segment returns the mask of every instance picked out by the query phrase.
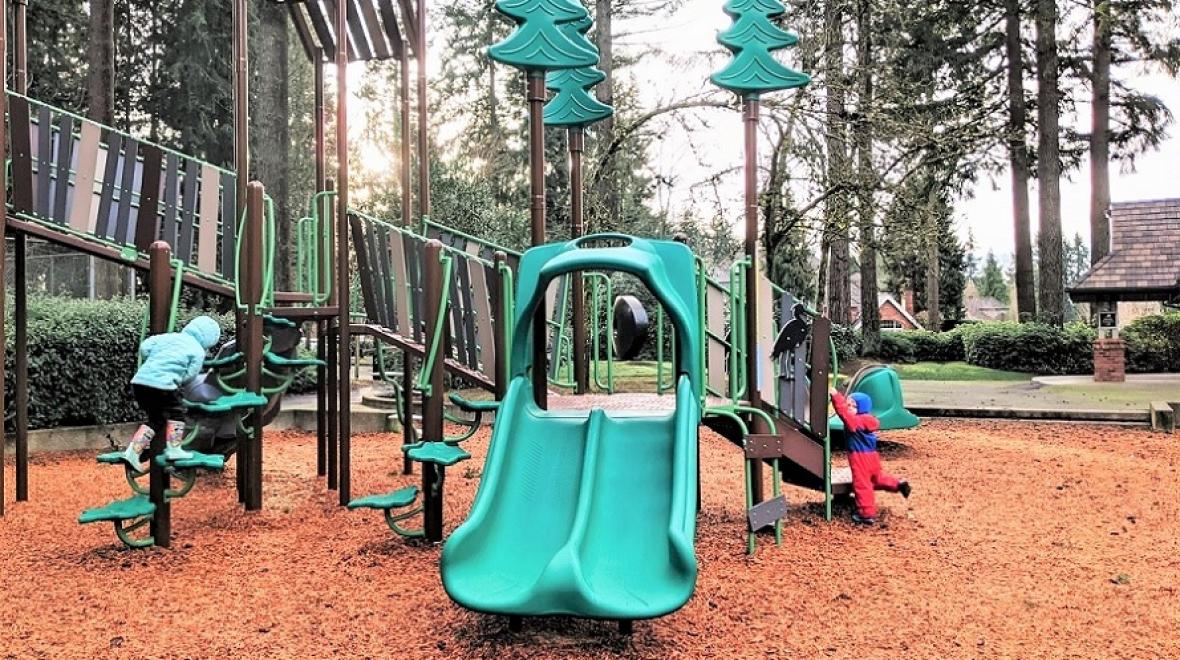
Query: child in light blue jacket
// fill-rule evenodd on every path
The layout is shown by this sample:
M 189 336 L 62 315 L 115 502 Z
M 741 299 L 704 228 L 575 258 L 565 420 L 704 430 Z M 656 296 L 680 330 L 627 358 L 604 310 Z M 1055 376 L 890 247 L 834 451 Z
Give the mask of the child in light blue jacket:
M 181 332 L 160 334 L 149 337 L 141 344 L 139 351 L 141 365 L 130 382 L 137 402 L 147 415 L 147 423 L 140 426 L 132 438 L 123 455 L 125 462 L 142 471 L 141 457 L 157 433 L 166 433 L 166 448 L 164 454 L 169 460 L 180 460 L 193 457 L 190 453 L 182 449 L 185 427 L 180 391 L 183 386 L 200 374 L 207 351 L 220 341 L 220 325 L 210 316 L 199 316 L 188 323 Z

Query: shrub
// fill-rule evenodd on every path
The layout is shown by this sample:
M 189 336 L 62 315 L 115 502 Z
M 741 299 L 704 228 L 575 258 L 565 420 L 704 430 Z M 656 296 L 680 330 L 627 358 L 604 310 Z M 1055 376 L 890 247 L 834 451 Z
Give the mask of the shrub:
M 904 336 L 910 343 L 913 349 L 913 360 L 918 361 L 949 362 L 954 361 L 963 361 L 965 356 L 961 331 L 957 328 L 947 332 L 938 333 L 922 330 L 917 330 L 886 334 Z
M 849 326 L 834 325 L 831 330 L 831 337 L 839 363 L 843 364 L 859 357 L 861 350 L 861 339 L 859 333 Z
M 966 361 L 974 365 L 1003 370 L 1043 374 L 1085 374 L 1093 371 L 1092 343 L 1095 338 L 1095 330 L 1083 324 L 1072 324 L 1062 328 L 1036 323 L 1022 324 L 1003 322 L 965 326 L 960 330 Z
M 29 300 L 28 339 L 29 373 L 29 424 L 31 429 L 76 425 L 107 424 L 138 420 L 142 415 L 132 397 L 129 383 L 137 367 L 136 358 L 145 304 L 129 299 L 98 301 L 66 298 L 34 297 Z M 5 380 L 5 399 L 10 405 L 14 398 L 14 333 L 9 331 L 6 337 L 5 369 L 9 375 Z M 222 327 L 222 342 L 232 339 L 234 332 L 233 315 L 213 315 Z M 179 315 L 178 326 L 204 312 L 186 309 Z M 307 388 L 308 374 L 300 374 L 294 385 Z M 8 324 L 12 322 L 11 307 L 7 313 Z M 309 379 L 314 388 L 314 369 Z M 8 419 L 5 426 L 11 428 L 12 420 Z
M 909 337 L 909 333 L 899 332 L 882 332 L 879 347 L 874 356 L 884 362 L 893 363 L 915 362 L 915 346 Z
M 1180 371 L 1180 312 L 1170 312 L 1162 314 L 1144 316 L 1132 322 L 1121 333 L 1122 339 L 1126 342 L 1127 354 L 1127 370 L 1134 372 L 1151 372 Z

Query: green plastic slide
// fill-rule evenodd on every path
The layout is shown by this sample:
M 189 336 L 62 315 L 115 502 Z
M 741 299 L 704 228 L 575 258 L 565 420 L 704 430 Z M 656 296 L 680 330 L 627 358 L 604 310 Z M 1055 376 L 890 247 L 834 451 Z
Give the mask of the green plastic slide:
M 499 410 L 481 483 L 469 518 L 447 541 L 441 559 L 442 582 L 450 597 L 465 608 L 491 613 L 527 616 L 563 614 L 595 618 L 628 620 L 657 617 L 681 608 L 694 593 L 697 571 L 693 546 L 695 532 L 698 428 L 700 422 L 699 313 L 695 291 L 695 271 L 691 252 L 682 244 L 626 238 L 628 246 L 582 250 L 577 242 L 545 246 L 528 251 L 520 263 L 512 364 L 513 379 Z M 675 411 L 643 412 L 590 410 L 542 410 L 533 402 L 530 376 L 532 317 L 548 282 L 562 273 L 598 269 L 630 271 L 644 281 L 678 323 L 679 373 Z
M 917 427 L 921 420 L 905 408 L 899 376 L 896 371 L 885 365 L 869 365 L 855 374 L 847 389 L 847 393 L 861 392 L 868 395 L 873 403 L 872 413 L 880 420 L 881 430 L 899 430 Z M 833 414 L 829 420 L 830 430 L 843 433 L 843 421 Z

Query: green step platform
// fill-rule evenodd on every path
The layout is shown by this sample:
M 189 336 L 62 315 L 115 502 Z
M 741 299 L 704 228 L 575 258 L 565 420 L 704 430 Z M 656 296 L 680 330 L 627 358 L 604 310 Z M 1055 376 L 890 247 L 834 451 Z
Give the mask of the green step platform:
M 115 451 L 107 453 L 101 454 L 96 457 L 97 463 L 112 465 L 119 465 L 130 468 L 138 473 L 145 473 L 137 467 L 139 466 L 132 465 L 126 461 L 123 451 Z
M 198 402 L 184 401 L 185 405 L 190 408 L 211 414 L 217 414 L 266 405 L 267 401 L 266 397 L 248 392 L 243 392 L 221 397 L 209 402 Z
M 220 471 L 224 469 L 225 465 L 225 456 L 221 455 L 212 455 L 188 450 L 192 456 L 190 458 L 178 460 L 169 460 L 166 456 L 162 455 L 156 457 L 157 463 L 163 466 L 169 466 L 178 469 L 201 469 L 211 471 Z
M 146 496 L 137 495 L 126 499 L 115 501 L 103 506 L 90 508 L 83 511 L 78 520 L 80 524 L 85 524 L 99 522 L 117 522 L 153 516 L 157 507 Z
M 403 446 L 403 450 L 411 460 L 424 463 L 430 463 L 446 467 L 471 458 L 470 454 L 459 447 L 455 445 L 443 442 L 420 442 Z
M 313 358 L 287 358 L 277 354 L 268 351 L 264 353 L 264 359 L 267 364 L 278 367 L 287 368 L 296 368 L 314 366 L 326 366 L 326 362 Z
M 413 485 L 384 494 L 372 495 L 355 499 L 349 502 L 347 506 L 350 510 L 361 509 L 372 509 L 386 511 L 410 506 L 416 499 L 419 491 L 418 486 Z

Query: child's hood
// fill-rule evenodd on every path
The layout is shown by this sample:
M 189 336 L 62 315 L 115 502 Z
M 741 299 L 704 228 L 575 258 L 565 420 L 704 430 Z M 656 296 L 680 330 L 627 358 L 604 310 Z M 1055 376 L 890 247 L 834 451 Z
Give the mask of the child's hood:
M 873 405 L 870 397 L 866 394 L 859 392 L 855 392 L 850 397 L 854 404 L 858 414 L 868 414 L 872 412 Z
M 202 347 L 206 349 L 210 349 L 216 345 L 220 339 L 220 326 L 214 319 L 208 316 L 200 316 L 195 318 L 184 327 L 182 332 L 195 338 Z

